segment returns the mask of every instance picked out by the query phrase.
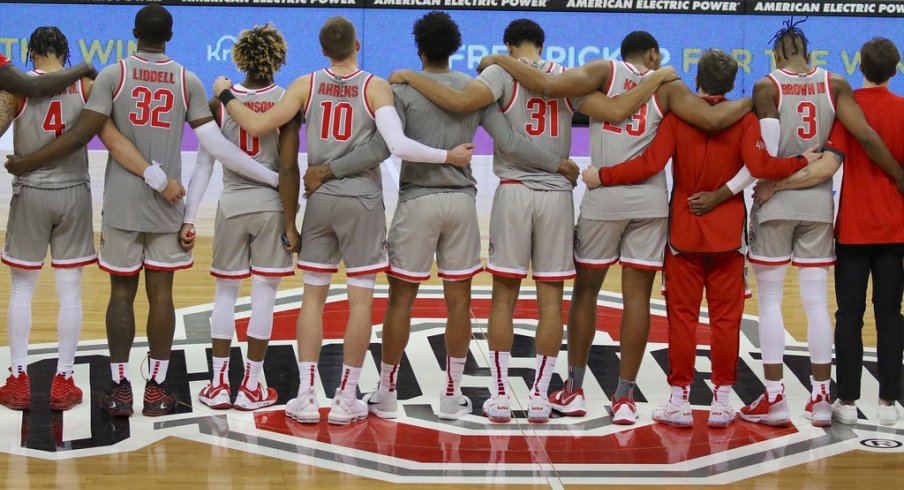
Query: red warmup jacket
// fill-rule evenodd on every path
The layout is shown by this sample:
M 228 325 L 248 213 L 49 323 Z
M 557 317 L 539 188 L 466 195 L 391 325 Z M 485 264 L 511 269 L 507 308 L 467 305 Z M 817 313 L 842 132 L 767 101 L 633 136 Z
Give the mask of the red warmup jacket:
M 745 225 L 746 209 L 742 194 L 737 194 L 705 215 L 697 216 L 690 211 L 688 199 L 697 192 L 717 190 L 731 179 L 745 164 L 754 177 L 775 180 L 785 178 L 808 164 L 804 157 L 776 158 L 769 155 L 762 140 L 758 120 L 753 114 L 748 114 L 728 129 L 718 133 L 710 134 L 683 121 L 673 114 L 668 114 L 661 123 L 656 137 L 643 154 L 613 167 L 601 168 L 600 179 L 605 186 L 629 184 L 644 181 L 662 170 L 671 157 L 673 161 L 673 188 L 671 202 L 669 244 L 679 252 L 694 253 L 724 253 L 738 250 L 743 244 L 742 239 Z M 712 105 L 723 101 L 725 97 L 704 97 Z
M 838 214 L 835 227 L 836 237 L 839 243 L 850 244 L 904 243 L 904 196 L 900 195 L 894 182 L 879 166 L 872 162 L 856 139 L 846 131 L 843 125 L 836 121 L 827 147 L 833 147 L 844 152 L 844 165 Z M 883 86 L 854 90 L 854 98 L 863 111 L 869 124 L 878 134 L 900 165 L 904 166 L 904 98 L 896 95 Z

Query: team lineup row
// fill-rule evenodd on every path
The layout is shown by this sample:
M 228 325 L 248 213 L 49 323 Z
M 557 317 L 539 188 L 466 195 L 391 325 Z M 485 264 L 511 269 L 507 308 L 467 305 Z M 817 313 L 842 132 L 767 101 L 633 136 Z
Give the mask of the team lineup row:
M 494 138 L 493 170 L 501 180 L 493 201 L 487 269 L 494 277 L 488 332 L 492 386 L 481 412 L 493 422 L 508 422 L 511 416 L 508 365 L 513 336 L 512 317 L 522 281 L 530 272 L 537 285 L 536 371 L 528 411 L 529 422 L 546 423 L 553 409 L 569 417 L 586 415 L 582 384 L 595 327 L 597 297 L 609 266 L 621 263 L 625 311 L 621 327 L 619 381 L 612 395 L 612 422 L 631 425 L 639 418 L 632 393 L 649 332 L 649 300 L 656 271 L 663 270 L 669 326 L 670 399 L 652 412 L 656 421 L 685 428 L 693 424 L 688 396 L 696 357 L 695 331 L 704 290 L 710 312 L 713 396 L 708 425 L 720 428 L 741 419 L 772 425 L 789 425 L 791 413 L 782 393 L 782 285 L 788 263 L 798 265 L 812 361 L 812 393 L 804 412 L 816 426 L 856 422 L 862 352 L 860 337 L 867 279 L 872 271 L 879 340 L 880 423 L 896 423 L 904 329 L 900 312 L 904 273 L 904 197 L 904 146 L 895 132 L 904 115 L 903 100 L 886 89 L 901 57 L 891 41 L 876 37 L 860 49 L 866 88 L 854 92 L 842 77 L 808 65 L 808 40 L 797 24 L 788 23 L 773 37 L 776 69 L 755 85 L 753 98 L 727 102 L 739 65 L 718 49 L 701 56 L 693 94 L 661 60 L 657 41 L 648 32 L 634 31 L 621 42 L 622 62 L 600 60 L 569 70 L 541 59 L 545 33 L 527 18 L 511 22 L 502 37 L 510 53 L 484 58 L 477 79 L 449 70 L 449 57 L 462 46 L 458 25 L 442 11 L 425 14 L 413 27 L 423 71 L 397 70 L 387 82 L 358 68 L 356 29 L 345 17 L 330 18 L 320 31 L 320 45 L 330 67 L 298 78 L 283 90 L 272 79 L 285 61 L 287 43 L 270 24 L 243 31 L 233 48 L 233 59 L 246 78 L 239 84 L 219 77 L 209 102 L 197 77 L 164 54 L 173 22 L 165 8 L 152 4 L 136 14 L 137 53 L 84 81 L 85 66 L 61 70 L 69 55 L 65 36 L 56 28 L 37 28 L 28 45 L 36 69 L 30 82 L 0 58 L 0 88 L 18 93 L 1 113 L 13 115 L 15 153 L 5 167 L 16 176 L 3 262 L 11 266 L 9 321 L 12 373 L 0 393 L 0 403 L 15 410 L 30 408 L 27 354 L 31 296 L 49 243 L 61 303 L 59 365 L 51 390 L 51 409 L 67 410 L 83 399 L 71 376 L 81 322 L 81 267 L 97 261 L 112 279 L 107 321 L 112 383 L 101 404 L 112 417 L 133 414 L 128 357 L 135 331 L 133 304 L 141 268 L 146 270 L 151 375 L 144 392 L 144 415 L 169 414 L 177 401 L 164 387 L 174 330 L 173 271 L 191 266 L 195 216 L 217 160 L 224 165 L 224 184 L 216 216 L 211 273 L 217 279 L 212 319 L 212 380 L 197 396 L 208 407 L 252 410 L 276 404 L 277 394 L 259 381 L 272 327 L 274 302 L 281 277 L 293 274 L 293 253 L 305 285 L 298 326 L 299 392 L 284 408 L 287 416 L 303 424 L 320 422 L 316 390 L 323 313 L 332 275 L 345 265 L 350 313 L 344 340 L 342 381 L 329 409 L 328 422 L 345 425 L 368 416 L 397 417 L 396 375 L 410 331 L 411 310 L 421 281 L 429 279 L 435 257 L 448 311 L 445 340 L 447 384 L 441 392 L 438 418 L 457 419 L 473 411 L 460 386 L 471 336 L 470 305 L 471 278 L 483 270 L 475 202 L 476 184 L 469 165 L 478 124 Z M 745 298 L 745 254 L 757 279 L 765 394 L 736 412 L 728 399 L 736 378 L 740 322 Z M 358 401 L 357 385 L 371 336 L 371 302 L 376 273 L 386 271 L 390 283 L 378 388 Z M 240 282 L 248 276 L 253 280 L 245 376 L 234 397 L 226 376 Z M 85 144 L 97 133 L 108 148 L 100 252 L 94 251 Z M 386 233 L 379 164 L 391 153 L 402 158 L 398 207 Z M 563 390 L 547 393 L 563 336 L 563 282 L 575 279 L 568 321 L 568 379 Z M 573 110 L 590 115 L 591 166 L 582 173 L 569 157 Z M 832 326 L 827 307 L 827 275 L 836 257 L 838 399 L 831 404 Z M 183 120 L 193 128 L 201 144 L 187 192 L 180 183 Z M 845 160 L 841 204 L 835 224 L 830 178 Z M 580 177 L 587 186 L 576 226 L 571 192 Z M 749 232 L 742 190 L 758 179 Z M 297 161 L 302 121 L 309 165 L 302 179 Z M 671 158 L 674 184 L 670 202 L 663 169 Z M 301 230 L 296 225 L 302 181 L 306 199 Z

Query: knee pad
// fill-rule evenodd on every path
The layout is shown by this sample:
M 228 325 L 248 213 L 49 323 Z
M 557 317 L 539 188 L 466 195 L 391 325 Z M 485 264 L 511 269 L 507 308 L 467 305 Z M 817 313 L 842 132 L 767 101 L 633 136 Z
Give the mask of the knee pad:
M 228 279 L 216 278 L 216 284 L 215 299 L 214 306 L 211 318 L 211 338 L 221 340 L 231 340 L 233 337 L 235 325 L 234 317 L 235 313 L 235 304 L 239 294 L 241 285 L 241 279 Z
M 316 286 L 329 286 L 331 282 L 332 273 L 326 272 L 304 271 L 303 277 L 303 281 L 305 285 Z
M 275 300 L 281 277 L 273 277 L 254 275 L 252 278 L 251 301 L 252 311 L 247 333 L 248 337 L 260 340 L 269 340 L 272 334 L 273 314 Z
M 370 275 L 356 276 L 347 278 L 347 285 L 362 288 L 369 289 L 373 289 L 375 285 L 376 274 L 368 274 Z
M 55 269 L 55 281 L 57 294 L 61 307 L 79 307 L 81 303 L 82 267 L 77 268 L 59 268 Z

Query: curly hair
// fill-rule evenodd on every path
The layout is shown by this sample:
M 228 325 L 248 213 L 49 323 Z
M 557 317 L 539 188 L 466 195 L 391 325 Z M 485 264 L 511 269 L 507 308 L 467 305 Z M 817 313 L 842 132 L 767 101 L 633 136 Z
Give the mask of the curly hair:
M 68 40 L 58 27 L 52 26 L 43 26 L 35 29 L 31 35 L 28 44 L 28 49 L 27 62 L 33 62 L 33 55 L 49 56 L 53 55 L 60 59 L 64 65 L 69 63 L 70 54 Z
M 274 75 L 286 63 L 287 44 L 280 32 L 270 23 L 263 25 L 259 25 L 249 30 L 242 31 L 238 39 L 232 48 L 232 54 L 236 67 L 253 79 L 264 81 L 269 81 L 273 79 Z
M 449 57 L 457 51 L 462 45 L 460 29 L 458 25 L 447 13 L 439 11 L 431 11 L 416 21 L 412 31 L 419 54 L 423 55 L 429 63 L 441 63 L 448 62 Z
M 792 49 L 790 56 L 798 55 L 807 56 L 808 40 L 802 30 L 798 26 L 806 21 L 808 17 L 795 22 L 793 16 L 789 20 L 784 20 L 782 29 L 779 29 L 770 41 L 773 46 L 773 51 L 778 52 L 781 48 L 781 54 L 785 59 L 789 59 L 788 49 Z

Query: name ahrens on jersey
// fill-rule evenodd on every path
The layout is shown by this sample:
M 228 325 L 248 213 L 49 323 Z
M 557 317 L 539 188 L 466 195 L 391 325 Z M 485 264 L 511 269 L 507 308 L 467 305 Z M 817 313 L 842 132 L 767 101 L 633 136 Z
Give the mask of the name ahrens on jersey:
M 323 95 L 341 98 L 354 98 L 359 96 L 359 89 L 357 85 L 341 85 L 330 83 L 321 82 L 318 87 L 317 92 L 318 95 Z

